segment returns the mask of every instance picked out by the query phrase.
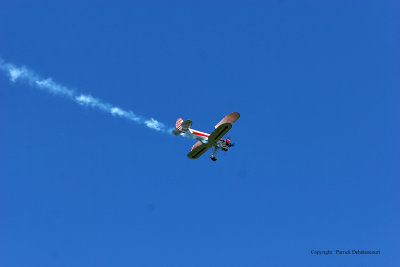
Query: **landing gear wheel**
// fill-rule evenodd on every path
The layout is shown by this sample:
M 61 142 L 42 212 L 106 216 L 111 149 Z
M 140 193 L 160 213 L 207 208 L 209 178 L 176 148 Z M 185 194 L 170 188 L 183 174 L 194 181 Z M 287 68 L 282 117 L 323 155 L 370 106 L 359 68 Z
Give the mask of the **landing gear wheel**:
M 218 159 L 216 157 L 210 156 L 210 157 L 212 161 L 216 161 Z

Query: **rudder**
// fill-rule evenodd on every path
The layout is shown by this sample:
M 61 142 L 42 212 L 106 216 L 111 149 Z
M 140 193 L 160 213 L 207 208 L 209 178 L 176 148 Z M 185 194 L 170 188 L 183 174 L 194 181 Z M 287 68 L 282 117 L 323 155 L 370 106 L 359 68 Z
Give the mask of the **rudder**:
M 183 119 L 182 118 L 178 118 L 176 122 L 176 129 L 179 129 L 177 130 L 182 131 L 182 125 Z

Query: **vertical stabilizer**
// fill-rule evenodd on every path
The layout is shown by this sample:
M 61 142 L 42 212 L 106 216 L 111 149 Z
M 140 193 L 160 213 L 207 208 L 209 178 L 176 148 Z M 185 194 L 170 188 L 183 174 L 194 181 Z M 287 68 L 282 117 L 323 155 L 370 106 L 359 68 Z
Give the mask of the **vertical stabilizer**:
M 183 119 L 182 118 L 178 118 L 176 122 L 176 129 L 180 131 L 182 131 L 182 125 Z

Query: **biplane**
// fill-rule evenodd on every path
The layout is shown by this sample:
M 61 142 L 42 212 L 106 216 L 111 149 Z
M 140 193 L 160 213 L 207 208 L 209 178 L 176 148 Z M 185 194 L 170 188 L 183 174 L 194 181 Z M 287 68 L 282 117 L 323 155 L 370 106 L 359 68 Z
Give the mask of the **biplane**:
M 191 152 L 186 155 L 191 159 L 197 159 L 208 150 L 212 148 L 214 153 L 210 156 L 211 160 L 216 161 L 218 149 L 220 149 L 224 151 L 228 151 L 233 145 L 231 140 L 221 138 L 232 128 L 232 124 L 241 116 L 237 111 L 226 116 L 215 126 L 215 130 L 210 134 L 202 132 L 197 130 L 191 129 L 192 124 L 192 120 L 185 120 L 178 118 L 176 122 L 176 128 L 171 132 L 175 135 L 181 135 L 198 140 L 191 148 Z

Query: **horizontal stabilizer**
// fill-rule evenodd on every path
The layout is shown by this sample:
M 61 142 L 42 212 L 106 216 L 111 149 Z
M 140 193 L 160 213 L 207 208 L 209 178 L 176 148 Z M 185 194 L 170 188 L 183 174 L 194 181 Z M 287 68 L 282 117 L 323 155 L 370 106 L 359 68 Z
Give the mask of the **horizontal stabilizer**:
M 179 135 L 183 132 L 177 129 L 173 129 L 172 132 L 173 135 Z
M 192 124 L 192 121 L 190 120 L 187 120 L 183 121 L 181 125 L 183 130 L 187 130 L 187 129 L 191 128 Z

